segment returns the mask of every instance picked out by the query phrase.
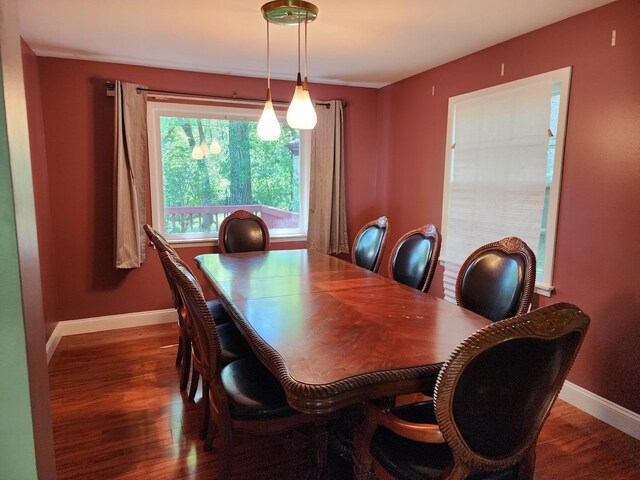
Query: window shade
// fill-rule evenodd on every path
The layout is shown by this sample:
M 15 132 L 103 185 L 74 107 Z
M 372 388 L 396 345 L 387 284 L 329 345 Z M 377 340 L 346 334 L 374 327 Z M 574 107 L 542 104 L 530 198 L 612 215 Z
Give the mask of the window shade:
M 524 240 L 535 253 L 538 249 L 545 193 L 550 111 L 551 79 L 541 81 L 452 101 L 454 119 L 449 174 L 448 192 L 444 215 L 446 222 L 443 250 L 445 299 L 455 302 L 455 282 L 460 266 L 471 252 L 480 246 L 510 236 L 517 236 Z

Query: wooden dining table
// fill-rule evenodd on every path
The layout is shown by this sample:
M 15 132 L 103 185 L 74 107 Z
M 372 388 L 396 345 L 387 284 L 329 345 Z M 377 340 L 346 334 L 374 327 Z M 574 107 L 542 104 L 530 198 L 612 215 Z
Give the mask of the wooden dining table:
M 311 250 L 302 249 L 230 254 L 206 254 L 195 257 L 198 265 L 257 356 L 282 384 L 289 404 L 297 410 L 312 413 L 325 413 L 370 399 L 419 392 L 431 387 L 442 364 L 457 345 L 474 332 L 490 323 L 487 319 L 436 297 L 411 288 L 332 256 Z

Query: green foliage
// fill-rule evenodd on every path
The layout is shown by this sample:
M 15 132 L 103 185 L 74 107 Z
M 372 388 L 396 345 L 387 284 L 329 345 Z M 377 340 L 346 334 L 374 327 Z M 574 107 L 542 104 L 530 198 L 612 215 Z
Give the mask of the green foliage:
M 264 142 L 257 137 L 256 122 L 246 121 L 247 129 L 230 123 L 245 121 L 203 118 L 161 117 L 160 125 L 162 142 L 163 183 L 165 207 L 194 206 L 219 206 L 233 204 L 232 199 L 243 198 L 245 204 L 261 204 L 295 212 L 300 212 L 300 182 L 299 160 L 286 145 L 299 139 L 299 132 L 283 124 L 281 137 L 275 142 Z M 202 160 L 192 159 L 192 149 L 204 140 L 209 146 L 214 139 L 222 146 L 220 154 L 206 154 Z M 232 178 L 232 174 L 250 176 L 250 188 L 246 188 L 244 193 L 231 191 L 247 183 L 246 178 Z M 210 230 L 207 219 L 186 229 L 190 231 Z M 182 231 L 182 225 L 174 225 L 176 219 L 167 219 L 167 232 Z M 232 167 L 232 161 L 249 157 L 249 165 Z M 244 138 L 229 138 L 230 132 L 244 132 Z M 230 154 L 230 143 L 236 151 L 235 155 Z

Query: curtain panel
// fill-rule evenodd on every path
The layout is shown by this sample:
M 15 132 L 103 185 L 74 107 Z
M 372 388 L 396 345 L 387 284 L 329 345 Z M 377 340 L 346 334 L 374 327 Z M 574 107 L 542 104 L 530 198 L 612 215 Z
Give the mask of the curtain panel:
M 141 85 L 115 81 L 115 145 L 114 214 L 115 226 L 114 231 L 115 269 L 128 269 L 140 267 L 145 258 L 145 237 L 142 226 L 146 223 L 146 190 L 148 170 L 147 153 L 147 97 L 145 91 L 138 92 L 137 88 L 147 88 Z
M 320 105 L 316 107 L 318 122 L 312 133 L 310 167 L 309 213 L 307 241 L 308 247 L 322 251 L 329 254 L 349 253 L 349 247 L 347 230 L 344 170 L 344 146 L 343 107 L 341 101 L 333 100 L 326 105 Z

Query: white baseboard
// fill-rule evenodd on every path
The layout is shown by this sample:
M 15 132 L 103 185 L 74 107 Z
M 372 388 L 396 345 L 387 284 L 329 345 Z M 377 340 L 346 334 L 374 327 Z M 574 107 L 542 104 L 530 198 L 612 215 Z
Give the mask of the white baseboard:
M 640 415 L 593 393 L 579 386 L 567 381 L 566 380 L 560 393 L 559 398 L 576 407 L 596 418 L 637 439 L 640 439 Z
M 163 309 L 165 310 L 148 311 L 89 318 L 83 319 L 59 321 L 46 344 L 47 361 L 49 362 L 53 355 L 61 338 L 65 336 L 97 332 L 117 329 L 176 322 L 177 316 L 175 309 Z

